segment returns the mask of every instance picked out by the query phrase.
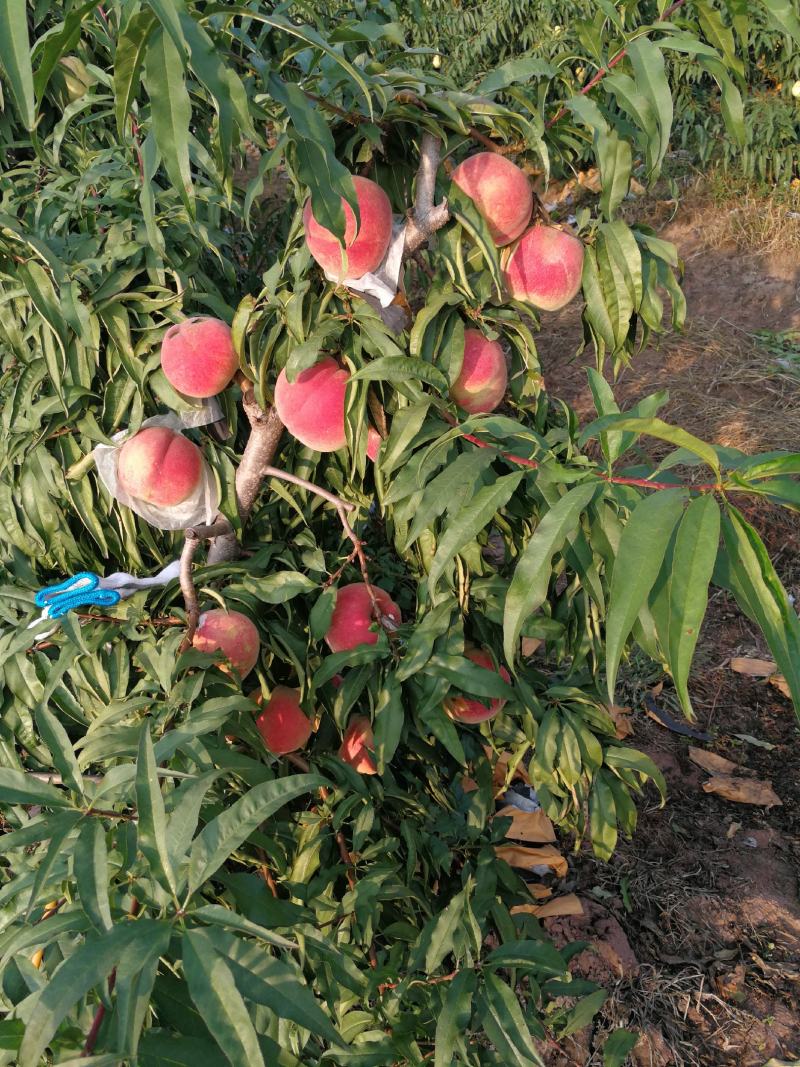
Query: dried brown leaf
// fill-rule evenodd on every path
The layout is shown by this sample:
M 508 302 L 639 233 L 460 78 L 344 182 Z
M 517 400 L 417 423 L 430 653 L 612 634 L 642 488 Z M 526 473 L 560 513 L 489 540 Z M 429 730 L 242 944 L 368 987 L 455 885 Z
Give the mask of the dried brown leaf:
M 510 909 L 510 914 L 531 914 L 541 918 L 552 917 L 583 916 L 583 907 L 578 897 L 574 894 L 567 894 L 539 905 L 533 904 L 518 905 Z
M 690 746 L 688 750 L 690 760 L 697 765 L 712 774 L 730 775 L 739 769 L 737 764 L 711 751 Z
M 769 807 L 782 805 L 782 801 L 773 790 L 771 782 L 752 779 L 747 779 L 726 775 L 716 775 L 704 783 L 703 790 L 707 793 L 711 793 L 735 802 Z
M 776 662 L 762 659 L 746 657 L 736 657 L 731 660 L 730 666 L 733 671 L 752 677 L 768 677 L 776 672 L 777 667 Z
M 508 804 L 496 813 L 498 817 L 512 817 L 512 824 L 506 834 L 506 838 L 532 843 L 550 843 L 556 840 L 555 830 L 552 822 L 542 809 L 532 812 L 524 812 Z
M 622 740 L 634 733 L 634 729 L 631 718 L 631 708 L 613 704 L 607 706 L 607 710 L 615 725 L 616 735 L 617 739 Z
M 568 870 L 567 862 L 559 850 L 551 845 L 545 844 L 537 848 L 532 848 L 512 844 L 495 846 L 496 856 L 514 867 L 530 870 L 536 866 L 543 865 L 549 866 L 558 877 L 565 877 Z

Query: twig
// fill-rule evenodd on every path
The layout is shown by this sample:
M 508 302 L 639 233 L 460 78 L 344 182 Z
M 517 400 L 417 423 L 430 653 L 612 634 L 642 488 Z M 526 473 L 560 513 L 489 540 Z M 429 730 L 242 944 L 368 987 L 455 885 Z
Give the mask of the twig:
M 473 126 L 469 126 L 468 131 L 471 138 L 489 150 L 495 153 L 503 156 L 516 154 L 526 150 L 527 144 L 524 140 L 511 143 L 512 144 L 499 145 L 478 130 Z
M 618 52 L 609 62 L 606 66 L 600 69 L 580 91 L 579 95 L 585 95 L 601 81 L 612 69 L 618 65 L 627 54 L 627 46 Z M 676 0 L 654 21 L 658 23 L 667 21 L 676 10 L 683 6 L 686 0 Z M 545 128 L 550 128 L 564 116 L 569 108 L 563 104 L 554 116 L 546 122 Z

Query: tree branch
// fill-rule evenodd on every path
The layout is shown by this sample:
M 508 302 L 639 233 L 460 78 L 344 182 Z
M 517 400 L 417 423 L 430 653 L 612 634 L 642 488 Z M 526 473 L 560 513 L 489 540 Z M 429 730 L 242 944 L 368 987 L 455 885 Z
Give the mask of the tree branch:
M 284 427 L 274 407 L 265 412 L 256 401 L 251 385 L 243 392 L 242 405 L 251 427 L 251 432 L 236 474 L 235 485 L 238 510 L 242 524 L 246 521 L 253 507 L 261 487 L 265 469 L 273 458 L 278 446 Z M 216 537 L 212 542 L 208 555 L 209 564 L 235 559 L 239 553 L 239 546 L 235 532 L 229 527 L 228 532 Z
M 450 218 L 450 212 L 446 199 L 436 206 L 434 202 L 435 181 L 440 159 L 441 139 L 427 132 L 421 137 L 420 158 L 417 174 L 415 201 L 413 212 L 406 223 L 404 256 L 408 257 L 429 240 L 433 233 L 444 226 Z

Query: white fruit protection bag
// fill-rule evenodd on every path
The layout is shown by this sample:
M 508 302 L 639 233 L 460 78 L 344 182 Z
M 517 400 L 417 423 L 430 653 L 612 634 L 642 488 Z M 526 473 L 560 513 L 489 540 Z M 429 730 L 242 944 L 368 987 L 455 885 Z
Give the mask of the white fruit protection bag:
M 201 462 L 201 478 L 195 491 L 181 503 L 167 507 L 160 507 L 130 496 L 119 484 L 117 467 L 121 447 L 130 436 L 129 430 L 123 430 L 113 436 L 114 445 L 98 444 L 93 451 L 97 471 L 104 486 L 112 496 L 155 527 L 165 530 L 177 530 L 196 525 L 212 523 L 217 513 L 220 500 L 220 492 L 216 479 L 204 458 Z M 186 422 L 182 417 L 172 413 L 152 417 L 143 421 L 140 429 L 152 426 L 165 427 L 179 434 L 189 425 L 193 426 L 204 425 L 219 418 L 219 404 L 214 415 L 212 405 L 204 406 L 205 419 L 201 422 Z M 200 418 L 199 412 L 187 412 L 188 419 Z
M 393 221 L 392 236 L 385 257 L 375 272 L 367 273 L 357 279 L 346 278 L 340 282 L 333 276 L 325 272 L 326 278 L 335 284 L 340 284 L 353 291 L 369 295 L 377 299 L 381 307 L 385 308 L 391 305 L 397 293 L 405 243 L 405 219 Z

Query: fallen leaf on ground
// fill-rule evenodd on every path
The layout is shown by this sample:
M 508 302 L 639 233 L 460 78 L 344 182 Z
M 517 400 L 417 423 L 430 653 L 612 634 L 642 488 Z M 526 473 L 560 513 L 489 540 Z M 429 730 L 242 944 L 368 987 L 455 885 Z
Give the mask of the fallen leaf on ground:
M 769 807 L 782 805 L 782 801 L 773 790 L 771 782 L 752 779 L 747 779 L 726 775 L 715 775 L 703 784 L 704 792 L 714 794 L 735 802 Z
M 730 972 L 717 976 L 715 982 L 718 992 L 725 998 L 731 1000 L 740 1000 L 743 995 L 745 983 L 746 969 L 744 964 L 740 963 Z
M 645 709 L 648 716 L 660 725 L 674 732 L 697 740 L 706 741 L 711 741 L 711 734 L 696 729 L 675 719 L 664 709 L 660 707 L 648 696 L 645 700 Z
M 730 663 L 731 669 L 738 673 L 753 677 L 767 677 L 776 672 L 777 666 L 774 661 L 748 657 L 734 657 Z
M 496 813 L 496 817 L 512 817 L 512 824 L 506 834 L 506 838 L 535 843 L 550 843 L 556 840 L 555 830 L 551 821 L 542 809 L 532 812 L 522 811 L 508 804 Z
M 777 689 L 781 694 L 790 699 L 791 699 L 791 695 L 788 684 L 783 675 L 779 674 L 775 674 L 770 676 L 768 680 L 770 685 Z
M 786 697 L 791 698 L 788 684 L 784 676 L 777 671 L 777 664 L 773 661 L 747 657 L 738 657 L 731 660 L 730 666 L 735 672 L 756 678 L 766 678 L 769 683 Z
M 690 746 L 688 750 L 690 760 L 694 763 L 712 774 L 728 775 L 738 770 L 738 765 L 714 752 Z
M 631 719 L 631 709 L 628 707 L 624 707 L 613 704 L 606 707 L 608 712 L 613 721 L 615 726 L 617 739 L 622 740 L 634 733 L 634 729 Z
M 539 905 L 533 904 L 518 905 L 510 909 L 510 914 L 531 914 L 540 918 L 570 916 L 583 916 L 583 907 L 578 897 L 574 894 L 567 894 Z
M 728 828 L 726 835 L 726 839 L 730 840 L 741 830 L 742 824 L 738 822 L 732 822 Z
M 568 870 L 567 862 L 558 849 L 551 845 L 546 844 L 536 848 L 514 845 L 505 845 L 495 846 L 495 855 L 512 866 L 529 870 L 540 865 L 545 865 L 551 868 L 558 877 L 565 877 Z
M 734 737 L 745 742 L 771 751 L 777 747 L 773 744 L 748 734 L 733 734 Z

